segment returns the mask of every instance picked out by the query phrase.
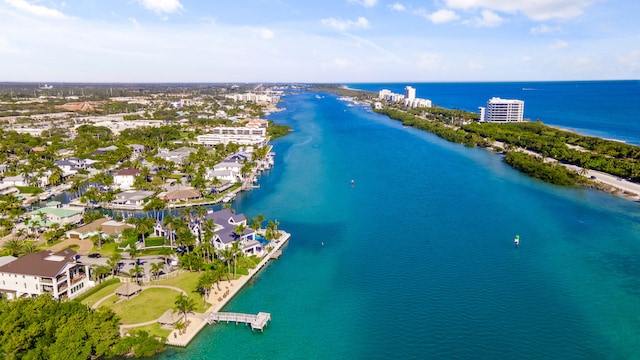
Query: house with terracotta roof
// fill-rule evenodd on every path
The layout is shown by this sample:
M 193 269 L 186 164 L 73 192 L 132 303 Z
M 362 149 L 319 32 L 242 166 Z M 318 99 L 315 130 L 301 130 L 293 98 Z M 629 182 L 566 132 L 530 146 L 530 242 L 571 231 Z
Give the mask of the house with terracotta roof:
M 202 197 L 201 193 L 193 189 L 181 189 L 177 190 L 171 191 L 158 195 L 158 197 L 170 203 L 174 203 L 190 201 L 201 199 Z
M 70 249 L 66 249 L 59 252 L 42 251 L 25 255 L 0 266 L 0 298 L 15 299 L 23 297 L 34 297 L 46 293 L 50 294 L 56 299 L 72 299 L 93 286 L 93 282 L 89 281 L 89 266 L 76 261 L 76 252 Z
M 113 178 L 114 182 L 114 186 L 118 187 L 123 190 L 128 190 L 132 188 L 136 177 L 140 174 L 140 170 L 130 168 L 126 168 L 121 170 L 114 174 Z

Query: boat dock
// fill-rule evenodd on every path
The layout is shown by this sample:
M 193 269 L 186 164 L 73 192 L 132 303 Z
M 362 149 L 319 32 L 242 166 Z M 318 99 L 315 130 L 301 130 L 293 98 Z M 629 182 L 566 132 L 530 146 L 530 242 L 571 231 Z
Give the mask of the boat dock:
M 219 322 L 226 322 L 227 324 L 230 322 L 235 322 L 237 326 L 240 323 L 245 323 L 245 325 L 250 325 L 252 330 L 257 329 L 263 331 L 264 328 L 271 319 L 270 313 L 260 312 L 257 315 L 240 313 L 222 312 L 214 312 L 209 315 L 207 322 L 212 325 Z

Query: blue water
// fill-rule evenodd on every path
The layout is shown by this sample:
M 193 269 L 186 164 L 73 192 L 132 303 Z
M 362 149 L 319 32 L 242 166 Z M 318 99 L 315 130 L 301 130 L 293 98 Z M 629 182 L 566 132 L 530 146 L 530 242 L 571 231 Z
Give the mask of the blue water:
M 281 258 L 265 267 L 223 310 L 254 313 L 268 311 L 273 319 L 263 333 L 253 333 L 243 326 L 221 325 L 207 327 L 186 349 L 171 349 L 160 357 L 164 359 L 421 359 L 429 358 L 534 359 L 634 358 L 640 354 L 640 212 L 637 203 L 590 190 L 557 187 L 526 177 L 502 163 L 500 156 L 481 149 L 469 149 L 410 128 L 358 106 L 351 107 L 328 94 L 317 100 L 314 93 L 302 93 L 284 98 L 285 111 L 271 115 L 276 122 L 289 124 L 296 131 L 274 142 L 277 166 L 260 179 L 261 187 L 238 197 L 234 206 L 251 218 L 261 212 L 267 219 L 278 219 L 281 228 L 293 234 Z M 518 249 L 512 243 L 516 233 L 522 238 Z M 567 108 L 562 119 L 572 116 Z M 613 131 L 606 136 L 618 137 Z
M 498 97 L 510 99 L 520 99 L 525 101 L 525 118 L 535 121 L 540 120 L 546 124 L 564 127 L 583 134 L 620 140 L 640 146 L 640 80 L 628 81 L 599 81 L 581 82 L 577 81 L 557 82 L 513 82 L 491 83 L 440 83 L 348 84 L 349 87 L 377 92 L 384 88 L 403 94 L 405 85 L 410 85 L 416 88 L 418 97 L 431 99 L 433 104 L 448 108 L 454 108 L 477 112 L 479 106 L 485 106 L 490 97 Z

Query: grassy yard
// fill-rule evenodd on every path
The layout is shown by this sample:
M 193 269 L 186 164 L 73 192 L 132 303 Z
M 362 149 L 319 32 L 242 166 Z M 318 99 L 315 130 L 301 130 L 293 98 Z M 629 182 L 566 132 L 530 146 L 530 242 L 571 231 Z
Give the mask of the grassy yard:
M 114 294 L 116 289 L 122 285 L 123 284 L 118 282 L 118 283 L 106 286 L 106 287 L 93 294 L 87 298 L 82 301 L 82 304 L 89 305 L 87 306 L 92 307 L 97 301 L 110 294 Z
M 111 306 L 115 313 L 119 315 L 123 324 L 130 324 L 149 321 L 159 318 L 166 310 L 171 309 L 175 306 L 174 302 L 179 293 L 174 290 L 161 288 L 148 288 L 143 290 L 140 294 L 128 300 L 125 300 Z
M 151 336 L 155 337 L 159 337 L 166 338 L 170 335 L 171 331 L 172 330 L 166 329 L 162 329 L 159 323 L 154 323 L 154 324 L 138 327 L 126 329 L 123 332 L 128 333 L 133 330 L 143 330 L 148 332 Z
M 203 305 L 203 299 L 199 292 L 194 292 L 197 288 L 198 279 L 201 273 L 185 271 L 177 276 L 164 280 L 160 280 L 160 285 L 165 285 L 174 286 L 180 288 L 186 292 L 189 297 L 193 299 L 196 305 L 194 311 L 202 313 L 209 307 L 208 303 L 206 309 Z M 154 286 L 156 283 L 154 281 Z

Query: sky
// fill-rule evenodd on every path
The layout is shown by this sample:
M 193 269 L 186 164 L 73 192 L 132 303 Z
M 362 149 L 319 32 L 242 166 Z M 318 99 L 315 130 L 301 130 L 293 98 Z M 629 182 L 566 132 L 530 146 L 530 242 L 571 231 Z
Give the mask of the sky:
M 309 83 L 492 81 L 526 81 L 640 79 L 640 0 L 255 0 L 230 1 L 188 0 L 0 0 L 0 81 L 54 82 L 288 82 Z

